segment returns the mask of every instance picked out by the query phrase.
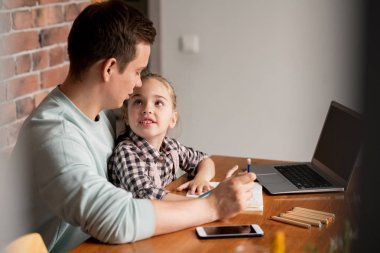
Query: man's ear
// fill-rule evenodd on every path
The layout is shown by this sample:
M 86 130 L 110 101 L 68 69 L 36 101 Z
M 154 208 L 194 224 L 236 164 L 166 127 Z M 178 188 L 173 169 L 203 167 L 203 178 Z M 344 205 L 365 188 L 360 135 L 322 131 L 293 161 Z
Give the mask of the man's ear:
M 110 58 L 105 60 L 104 61 L 102 65 L 101 64 L 101 69 L 102 77 L 105 82 L 108 82 L 110 79 L 112 74 L 116 71 L 118 71 L 117 66 L 117 60 L 114 58 Z
M 174 111 L 172 115 L 172 116 L 171 120 L 169 124 L 169 128 L 174 128 L 176 125 L 178 118 L 178 112 L 176 111 Z

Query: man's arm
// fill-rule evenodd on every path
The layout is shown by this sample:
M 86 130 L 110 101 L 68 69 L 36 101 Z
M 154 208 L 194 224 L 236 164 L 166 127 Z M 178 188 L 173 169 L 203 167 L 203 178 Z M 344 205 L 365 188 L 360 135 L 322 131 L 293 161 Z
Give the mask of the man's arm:
M 124 243 L 147 238 L 153 235 L 155 225 L 155 218 L 153 206 L 149 200 L 133 199 L 131 194 L 123 189 L 117 188 L 108 182 L 106 177 L 101 175 L 102 168 L 96 169 L 91 161 L 92 159 L 86 152 L 87 148 L 74 137 L 60 136 L 60 138 L 54 138 L 39 147 L 34 158 L 36 163 L 35 179 L 39 189 L 39 194 L 52 212 L 58 217 L 75 226 L 80 226 L 84 231 L 102 242 L 113 243 Z
M 252 189 L 256 176 L 252 173 L 247 173 L 247 174 L 231 177 L 221 182 L 218 187 L 217 186 L 209 197 L 197 199 L 172 202 L 168 201 L 152 201 L 155 210 L 156 220 L 155 235 L 167 233 L 206 223 L 217 220 L 226 219 L 234 216 L 244 209 L 249 206 L 252 195 L 251 189 Z

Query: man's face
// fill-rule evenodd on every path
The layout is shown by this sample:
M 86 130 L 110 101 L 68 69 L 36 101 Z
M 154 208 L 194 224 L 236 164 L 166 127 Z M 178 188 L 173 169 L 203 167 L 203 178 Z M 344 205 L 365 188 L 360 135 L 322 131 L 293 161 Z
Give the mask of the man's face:
M 109 104 L 109 108 L 118 108 L 122 106 L 124 100 L 128 99 L 130 95 L 135 87 L 141 87 L 141 79 L 140 74 L 146 67 L 148 63 L 150 52 L 150 44 L 140 43 L 136 47 L 136 55 L 135 59 L 128 63 L 126 69 L 121 74 L 117 71 L 113 73 L 110 84 L 109 89 L 110 94 L 108 94 L 109 103 L 113 104 Z

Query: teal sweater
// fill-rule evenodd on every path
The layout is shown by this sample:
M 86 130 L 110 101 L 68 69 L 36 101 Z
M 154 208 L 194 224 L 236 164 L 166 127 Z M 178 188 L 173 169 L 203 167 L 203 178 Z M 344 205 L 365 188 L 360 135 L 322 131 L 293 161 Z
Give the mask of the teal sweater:
M 19 163 L 14 167 L 28 179 L 28 192 L 30 201 L 27 212 L 31 217 L 31 226 L 25 228 L 26 232 L 40 232 L 50 252 L 66 252 L 91 236 L 103 242 L 112 243 L 125 243 L 150 237 L 154 234 L 155 220 L 153 205 L 149 200 L 139 199 L 133 199 L 131 193 L 116 187 L 108 182 L 106 172 L 107 160 L 112 152 L 115 134 L 114 128 L 115 122 L 110 111 L 100 113 L 97 121 L 90 120 L 56 87 L 32 114 L 25 121 L 19 135 L 18 141 L 12 155 L 14 161 Z

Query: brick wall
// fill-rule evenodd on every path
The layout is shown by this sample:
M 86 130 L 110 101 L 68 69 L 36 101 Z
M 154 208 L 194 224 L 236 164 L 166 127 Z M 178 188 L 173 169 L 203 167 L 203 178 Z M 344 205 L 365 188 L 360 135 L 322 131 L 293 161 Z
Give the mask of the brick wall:
M 19 130 L 24 120 L 43 99 L 51 89 L 64 80 L 68 71 L 68 58 L 66 48 L 66 43 L 71 24 L 80 11 L 93 1 L 89 0 L 0 0 L 0 127 L 0 155 L 9 155 L 16 141 Z

